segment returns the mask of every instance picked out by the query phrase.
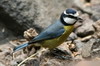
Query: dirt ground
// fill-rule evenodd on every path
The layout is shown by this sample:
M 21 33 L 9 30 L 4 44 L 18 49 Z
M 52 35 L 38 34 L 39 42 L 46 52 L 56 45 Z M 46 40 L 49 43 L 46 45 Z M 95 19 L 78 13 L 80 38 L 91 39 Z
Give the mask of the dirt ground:
M 1 33 L 0 40 L 0 66 L 18 66 L 18 65 L 19 64 L 28 57 L 32 55 L 34 55 L 34 56 L 27 59 L 23 64 L 19 65 L 20 66 L 100 66 L 100 7 L 100 1 L 98 0 L 75 0 L 75 4 L 71 7 L 79 11 L 81 19 L 82 17 L 84 21 L 82 22 L 78 22 L 73 26 L 75 26 L 74 30 L 66 40 L 65 42 L 56 48 L 50 51 L 51 50 L 41 48 L 39 47 L 35 47 L 32 45 L 20 50 L 13 53 L 13 48 L 23 43 L 25 43 L 27 42 L 37 35 L 38 35 L 37 29 L 33 28 L 30 28 L 25 31 L 24 30 L 23 36 L 25 37 L 20 36 L 16 36 L 12 34 L 12 31 L 6 30 L 8 29 L 4 27 L 7 26 L 2 23 L 0 23 L 0 28 L 1 30 L 0 35 Z M 6 35 L 7 35 L 7 37 L 3 36 Z M 5 30 L 6 32 L 6 33 L 4 32 Z M 46 51 L 41 51 L 44 50 Z M 7 34 L 8 33 L 10 34 Z

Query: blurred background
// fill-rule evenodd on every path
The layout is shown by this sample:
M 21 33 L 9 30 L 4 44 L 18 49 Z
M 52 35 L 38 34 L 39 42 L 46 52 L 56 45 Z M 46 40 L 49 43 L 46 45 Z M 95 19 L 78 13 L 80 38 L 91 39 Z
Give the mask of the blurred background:
M 60 46 L 58 48 L 62 50 L 65 50 L 71 53 L 70 54 L 69 56 L 73 56 L 73 58 L 63 59 L 56 58 L 56 56 L 54 56 L 52 57 L 49 53 L 48 55 L 44 55 L 42 59 L 40 60 L 37 59 L 28 61 L 27 63 L 22 66 L 72 66 L 76 64 L 77 63 L 82 61 L 82 63 L 86 62 L 87 65 L 87 61 L 85 60 L 89 60 L 90 61 L 89 65 L 90 64 L 93 62 L 100 61 L 100 19 L 100 0 L 0 0 L 0 66 L 15 66 L 23 60 L 34 53 L 35 53 L 36 49 L 31 47 L 25 49 L 23 50 L 25 51 L 21 50 L 15 53 L 14 58 L 13 60 L 12 55 L 12 49 L 20 44 L 28 41 L 29 40 L 31 39 L 28 39 L 37 35 L 37 33 L 39 33 L 45 28 L 54 22 L 58 19 L 59 19 L 61 13 L 68 8 L 73 8 L 79 11 L 80 15 L 80 17 L 84 19 L 84 21 L 82 22 L 78 22 L 75 24 L 75 28 L 74 30 L 68 38 L 67 41 Z M 81 66 L 83 64 L 79 65 L 80 63 L 75 66 Z M 94 65 L 96 64 L 98 63 L 94 63 Z M 73 39 L 73 43 L 72 41 Z M 72 60 L 69 60 L 70 59 Z

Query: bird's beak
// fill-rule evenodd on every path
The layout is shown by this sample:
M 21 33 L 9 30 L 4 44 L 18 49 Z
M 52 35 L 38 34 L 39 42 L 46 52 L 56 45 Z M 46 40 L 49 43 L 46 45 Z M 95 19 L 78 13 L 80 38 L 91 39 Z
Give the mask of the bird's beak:
M 81 22 L 85 21 L 81 18 L 79 17 L 78 17 L 77 20 Z

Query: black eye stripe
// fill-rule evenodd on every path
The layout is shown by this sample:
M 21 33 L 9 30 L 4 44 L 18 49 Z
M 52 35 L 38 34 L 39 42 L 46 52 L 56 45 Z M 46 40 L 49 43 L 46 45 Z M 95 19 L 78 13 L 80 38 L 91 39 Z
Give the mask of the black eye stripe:
M 68 14 L 75 14 L 77 12 L 65 12 Z
M 74 16 L 70 15 L 67 15 L 63 14 L 63 17 L 68 17 L 74 19 L 76 19 L 77 21 L 78 18 Z

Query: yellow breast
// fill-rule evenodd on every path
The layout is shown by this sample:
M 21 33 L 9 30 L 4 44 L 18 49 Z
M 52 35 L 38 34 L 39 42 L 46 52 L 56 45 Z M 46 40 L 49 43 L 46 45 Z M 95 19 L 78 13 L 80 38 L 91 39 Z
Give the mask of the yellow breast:
M 42 41 L 44 42 L 40 42 L 43 43 L 41 45 L 46 48 L 52 49 L 55 48 L 64 42 L 72 31 L 74 27 L 72 26 L 64 26 L 65 32 L 59 37 L 53 39 Z

